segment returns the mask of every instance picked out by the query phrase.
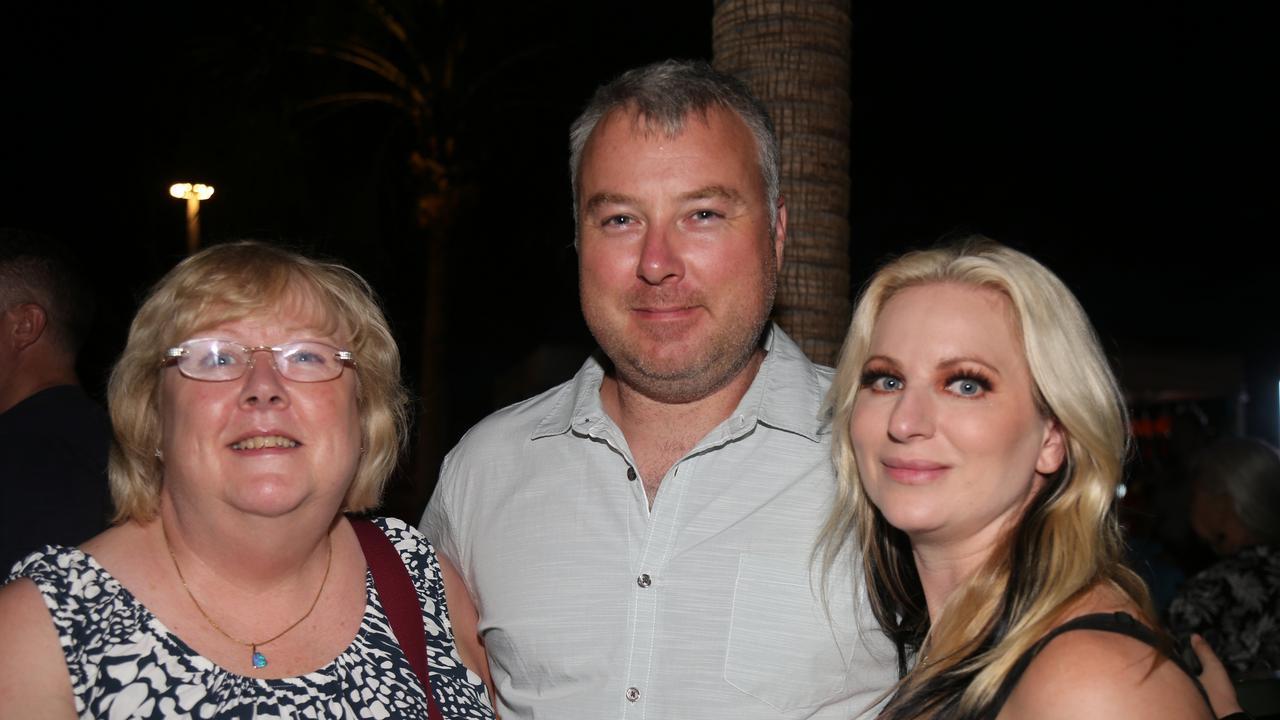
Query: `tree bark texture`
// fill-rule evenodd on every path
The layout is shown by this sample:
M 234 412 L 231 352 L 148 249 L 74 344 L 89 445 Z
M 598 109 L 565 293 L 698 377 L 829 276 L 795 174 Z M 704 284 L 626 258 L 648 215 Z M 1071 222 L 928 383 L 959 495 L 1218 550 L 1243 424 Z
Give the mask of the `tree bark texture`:
M 768 108 L 781 142 L 781 186 L 788 212 L 788 236 L 773 316 L 814 361 L 833 365 L 847 329 L 850 315 L 849 224 L 850 178 L 849 174 L 851 21 L 849 0 L 716 0 L 713 21 L 713 66 L 743 80 Z

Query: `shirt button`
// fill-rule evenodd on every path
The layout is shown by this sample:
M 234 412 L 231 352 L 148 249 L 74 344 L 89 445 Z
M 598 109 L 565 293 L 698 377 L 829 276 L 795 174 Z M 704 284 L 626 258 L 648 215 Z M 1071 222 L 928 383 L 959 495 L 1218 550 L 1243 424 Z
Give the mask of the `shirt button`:
M 640 692 L 638 688 L 634 687 L 629 687 L 626 691 L 626 698 L 631 702 L 637 702 L 640 697 Z
M 626 474 L 628 481 L 632 481 L 636 480 L 637 476 L 635 469 L 632 467 L 628 467 Z
M 648 588 L 652 583 L 650 575 L 646 573 L 642 573 L 637 579 L 637 583 L 639 587 L 644 588 Z

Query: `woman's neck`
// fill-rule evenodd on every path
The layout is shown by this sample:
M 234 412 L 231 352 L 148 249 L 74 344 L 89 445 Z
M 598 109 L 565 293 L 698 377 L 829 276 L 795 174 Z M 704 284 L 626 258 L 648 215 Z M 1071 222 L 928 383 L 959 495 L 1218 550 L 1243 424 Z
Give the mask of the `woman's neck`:
M 927 605 L 931 626 L 935 624 L 954 592 L 986 563 L 991 554 L 1006 541 L 1043 487 L 1044 477 L 1037 475 L 1020 504 L 984 526 L 965 532 L 954 529 L 912 534 L 908 536 Z
M 162 497 L 160 511 L 150 530 L 160 535 L 166 549 L 187 574 L 216 576 L 219 581 L 249 593 L 275 591 L 313 575 L 312 567 L 325 563 L 328 543 L 325 538 L 333 531 L 335 518 L 256 518 L 237 514 L 210 512 L 189 512 L 167 497 Z
M 990 546 L 970 547 L 952 545 L 938 546 L 925 543 L 917 544 L 913 541 L 913 553 L 918 574 L 925 597 L 931 625 L 936 624 L 942 609 L 958 587 L 975 573 L 987 559 L 991 551 Z

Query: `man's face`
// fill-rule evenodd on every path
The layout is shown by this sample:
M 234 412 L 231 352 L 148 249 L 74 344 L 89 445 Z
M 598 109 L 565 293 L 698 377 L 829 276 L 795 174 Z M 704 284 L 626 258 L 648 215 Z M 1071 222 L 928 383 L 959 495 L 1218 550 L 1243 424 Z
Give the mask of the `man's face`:
M 754 139 L 744 123 L 732 112 L 712 109 L 704 120 L 697 113 L 687 118 L 682 133 L 674 138 L 644 131 L 629 112 L 614 111 L 597 126 L 585 148 L 580 172 L 579 223 L 580 289 L 584 318 L 597 341 L 616 367 L 619 381 L 661 402 L 686 402 L 703 398 L 730 382 L 751 359 L 772 305 L 785 234 L 786 210 L 781 206 L 773 234 Z

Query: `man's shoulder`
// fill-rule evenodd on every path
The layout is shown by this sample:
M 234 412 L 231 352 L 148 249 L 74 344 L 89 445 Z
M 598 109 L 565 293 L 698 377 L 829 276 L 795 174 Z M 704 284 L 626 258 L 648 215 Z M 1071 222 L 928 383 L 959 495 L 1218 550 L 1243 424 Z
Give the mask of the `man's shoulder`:
M 458 504 L 485 497 L 500 497 L 512 488 L 512 484 L 527 478 L 531 449 L 536 440 L 567 431 L 571 426 L 576 398 L 581 391 L 579 380 L 583 373 L 579 372 L 575 377 L 527 399 L 495 411 L 471 427 L 446 456 L 441 467 L 436 489 L 424 515 L 421 527 L 433 540 L 449 537 L 442 527 L 444 516 L 456 514 Z M 446 542 L 446 553 L 451 550 Z M 446 513 L 444 507 L 453 508 Z
M 55 385 L 35 392 L 15 404 L 7 411 L 0 414 L 0 419 L 15 426 L 48 425 L 63 427 L 69 422 L 107 427 L 110 421 L 105 409 L 90 397 L 78 385 Z
M 536 395 L 494 411 L 471 427 L 463 437 L 461 444 L 477 440 L 489 441 L 494 439 L 517 440 L 513 433 L 525 428 L 526 438 L 539 425 L 564 404 L 572 402 L 573 381 L 569 380 L 546 390 Z
M 28 474 L 40 468 L 49 477 L 64 475 L 71 477 L 102 474 L 105 470 L 111 439 L 111 424 L 105 409 L 76 386 L 56 386 L 33 394 L 0 415 L 0 466 L 7 460 L 12 463 L 11 467 L 22 466 Z
M 529 398 L 512 404 L 491 413 L 469 429 L 450 453 L 450 457 L 456 460 L 477 451 L 489 456 L 504 449 L 514 450 L 537 437 L 565 432 L 570 428 L 579 396 L 583 391 L 584 375 L 582 370 L 572 378 Z

